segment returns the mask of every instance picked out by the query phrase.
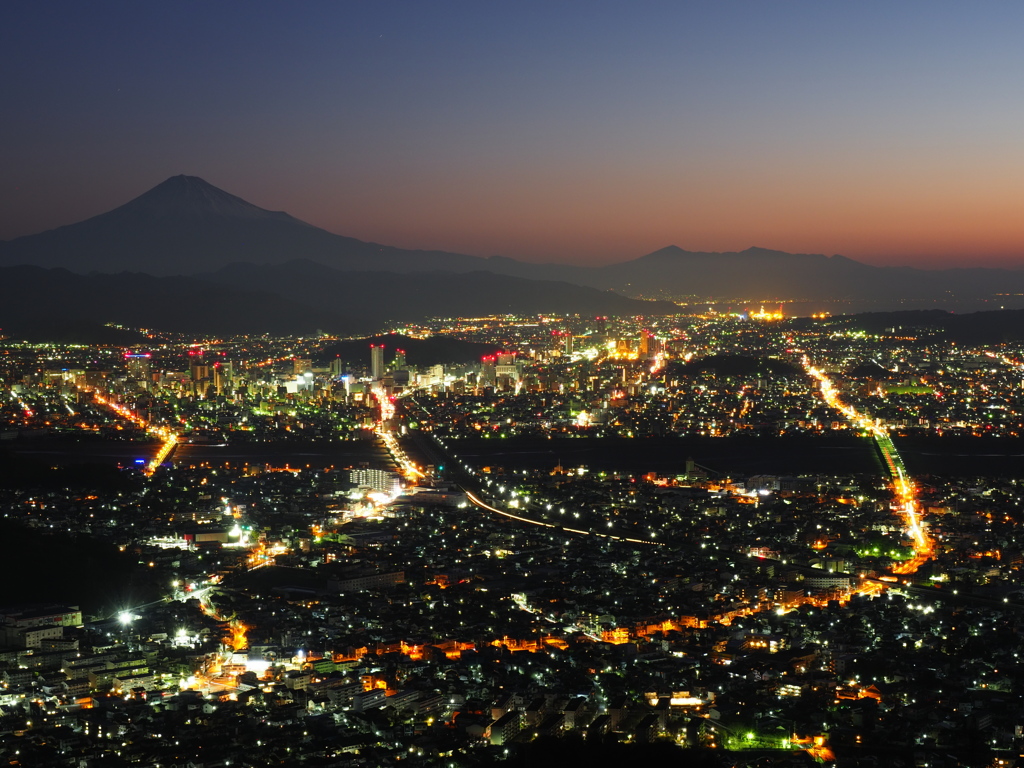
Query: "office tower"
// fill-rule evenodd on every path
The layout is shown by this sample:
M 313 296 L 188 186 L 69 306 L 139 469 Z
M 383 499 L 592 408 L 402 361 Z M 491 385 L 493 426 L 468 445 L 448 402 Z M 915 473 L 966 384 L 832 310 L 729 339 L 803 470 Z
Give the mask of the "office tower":
M 233 384 L 233 363 L 229 361 L 218 362 L 213 365 L 213 384 L 217 394 L 224 394 L 232 388 Z
M 384 363 L 384 345 L 371 345 L 371 380 L 378 381 L 383 378 L 385 370 Z
M 211 377 L 211 373 L 210 366 L 200 361 L 197 361 L 192 363 L 190 367 L 191 373 L 191 378 L 193 383 L 197 383 L 209 380 Z
M 647 329 L 643 329 L 640 336 L 639 347 L 639 354 L 641 358 L 647 358 L 655 353 L 654 347 L 654 337 Z
M 517 363 L 515 352 L 509 353 L 500 353 L 497 357 L 496 364 L 494 368 L 496 383 L 501 384 L 501 389 L 506 389 L 520 380 L 522 365 Z
M 496 382 L 496 357 L 492 355 L 482 357 L 481 369 L 479 379 L 479 384 L 481 387 L 494 386 Z
M 125 355 L 127 370 L 130 377 L 135 380 L 140 382 L 149 380 L 151 371 L 150 364 L 151 355 L 147 353 L 130 353 Z

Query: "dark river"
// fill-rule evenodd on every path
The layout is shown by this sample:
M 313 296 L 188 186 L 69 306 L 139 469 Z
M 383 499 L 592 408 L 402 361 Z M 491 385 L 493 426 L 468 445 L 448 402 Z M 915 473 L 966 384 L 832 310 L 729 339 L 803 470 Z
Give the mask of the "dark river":
M 180 444 L 169 459 L 177 466 L 207 463 L 215 465 L 227 463 L 233 465 L 256 464 L 276 467 L 313 468 L 358 466 L 365 461 L 371 468 L 392 469 L 392 461 L 378 440 L 239 443 L 222 446 L 198 444 Z M 18 439 L 0 442 L 0 450 L 6 450 L 53 465 L 78 464 L 108 464 L 126 466 L 146 462 L 156 453 L 158 443 L 81 439 L 54 438 Z

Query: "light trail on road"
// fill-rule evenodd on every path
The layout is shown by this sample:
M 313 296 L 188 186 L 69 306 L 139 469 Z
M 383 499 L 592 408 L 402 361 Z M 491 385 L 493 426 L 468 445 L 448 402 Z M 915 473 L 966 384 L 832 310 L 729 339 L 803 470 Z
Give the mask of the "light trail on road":
M 664 546 L 663 542 L 658 542 L 642 539 L 619 536 L 581 529 L 571 528 L 518 515 L 505 511 L 488 504 L 467 489 L 466 494 L 468 500 L 477 507 L 496 514 L 522 522 L 538 526 L 549 528 L 580 535 L 587 535 L 632 543 L 656 546 Z
M 806 372 L 818 382 L 822 397 L 828 405 L 840 412 L 852 423 L 870 433 L 881 454 L 892 479 L 894 491 L 898 500 L 896 507 L 903 520 L 905 532 L 913 542 L 914 553 L 912 557 L 893 566 L 893 574 L 906 575 L 915 573 L 934 554 L 934 542 L 922 526 L 915 485 L 909 476 L 886 427 L 842 401 L 835 386 L 823 372 L 811 364 L 807 355 L 803 355 L 801 362 Z
M 375 431 L 396 463 L 400 466 L 407 479 L 413 481 L 426 477 L 419 468 L 409 457 L 387 425 L 393 420 L 396 414 L 396 407 L 393 399 L 386 394 L 382 387 L 372 387 L 372 393 L 378 403 L 381 417 L 376 426 Z
M 136 415 L 119 403 L 108 399 L 98 390 L 93 390 L 92 395 L 97 402 L 113 411 L 121 417 L 143 429 L 148 433 L 159 438 L 162 442 L 160 447 L 152 459 L 148 462 L 144 471 L 147 476 L 151 476 L 166 459 L 174 449 L 178 442 L 178 434 L 174 431 L 167 427 L 154 425 L 146 420 Z

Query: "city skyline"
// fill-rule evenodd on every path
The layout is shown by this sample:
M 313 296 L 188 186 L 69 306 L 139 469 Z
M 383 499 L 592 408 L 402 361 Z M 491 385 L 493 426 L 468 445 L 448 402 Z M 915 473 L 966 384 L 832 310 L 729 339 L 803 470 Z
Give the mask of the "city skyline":
M 0 237 L 9 239 L 80 221 L 128 201 L 168 175 L 195 173 L 270 210 L 283 210 L 331 232 L 390 245 L 555 262 L 602 264 L 634 258 L 672 243 L 693 251 L 738 251 L 754 246 L 804 253 L 841 254 L 873 265 L 1019 267 L 1024 231 L 1015 210 L 1024 160 L 1016 143 L 1019 109 L 1012 98 L 1024 59 L 1014 38 L 1023 11 L 1003 2 L 969 8 L 947 4 L 870 4 L 847 8 L 797 4 L 786 9 L 748 4 L 708 7 L 650 4 L 637 8 L 525 4 L 514 7 L 362 5 L 305 7 L 299 12 L 275 4 L 155 7 L 108 3 L 86 7 L 60 3 L 6 8 L 3 36 L 7 119 L 1 133 L 11 148 L 0 196 L 5 212 Z
M 5 704 L 0 756 L 31 765 L 296 764 L 418 766 L 618 765 L 627 760 L 724 766 L 872 768 L 928 762 L 941 768 L 1015 768 L 1022 750 L 1018 653 L 1024 559 L 1018 446 L 1024 427 L 1019 395 L 1024 349 L 995 328 L 966 344 L 919 313 L 793 319 L 777 313 L 726 314 L 710 310 L 662 316 L 497 315 L 407 324 L 404 335 L 350 339 L 252 334 L 204 340 L 151 328 L 131 345 L 0 342 L 0 530 L 8 547 L 0 568 L 13 593 L 1 607 L 0 693 Z

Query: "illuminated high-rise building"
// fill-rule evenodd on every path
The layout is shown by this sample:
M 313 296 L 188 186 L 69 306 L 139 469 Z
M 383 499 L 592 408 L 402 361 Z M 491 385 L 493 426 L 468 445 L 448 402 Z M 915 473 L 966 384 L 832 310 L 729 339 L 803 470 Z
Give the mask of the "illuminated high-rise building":
M 205 382 L 211 379 L 211 369 L 209 365 L 204 363 L 201 360 L 193 362 L 190 367 L 191 377 L 193 383 Z
M 480 374 L 478 379 L 480 387 L 494 386 L 496 382 L 496 356 L 492 355 L 482 357 Z
M 396 496 L 402 491 L 402 483 L 401 476 L 394 472 L 383 470 L 365 468 L 349 470 L 350 482 L 362 487 L 367 487 L 379 492 Z
M 229 361 L 216 362 L 213 366 L 213 384 L 215 389 L 218 394 L 224 394 L 232 388 L 233 384 L 233 363 Z
M 401 370 L 406 368 L 406 355 L 405 351 L 400 349 L 396 351 L 393 366 L 394 370 Z
M 135 380 L 141 382 L 149 380 L 151 370 L 150 365 L 151 355 L 147 353 L 130 353 L 125 355 L 127 370 L 130 377 Z
M 656 350 L 654 348 L 654 337 L 647 329 L 643 329 L 640 336 L 639 347 L 639 354 L 641 358 L 646 358 L 654 354 Z
M 372 380 L 377 381 L 381 380 L 385 374 L 384 359 L 384 345 L 375 345 L 371 344 L 371 376 Z
M 508 388 L 509 386 L 518 382 L 521 378 L 521 365 L 516 362 L 516 352 L 498 354 L 494 368 L 495 384 L 501 384 L 502 389 Z

